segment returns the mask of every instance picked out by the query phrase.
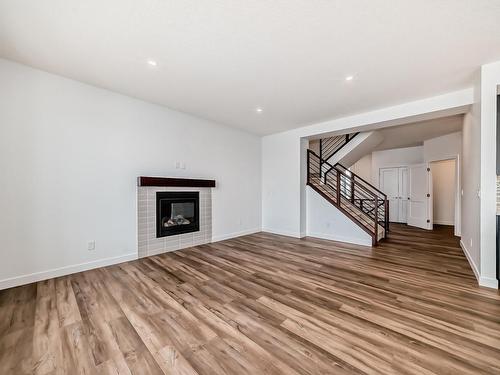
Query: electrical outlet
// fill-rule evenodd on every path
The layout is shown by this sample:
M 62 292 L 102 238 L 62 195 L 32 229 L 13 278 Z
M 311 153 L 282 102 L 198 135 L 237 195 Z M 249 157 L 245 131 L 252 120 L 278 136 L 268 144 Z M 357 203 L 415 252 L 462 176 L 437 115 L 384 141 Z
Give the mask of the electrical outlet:
M 88 251 L 94 251 L 95 249 L 95 241 L 89 241 L 88 244 Z
M 181 167 L 181 163 L 178 161 L 176 161 L 175 166 L 176 169 L 180 169 Z
M 471 237 L 469 243 L 470 241 L 470 247 L 472 250 L 473 245 L 473 241 Z

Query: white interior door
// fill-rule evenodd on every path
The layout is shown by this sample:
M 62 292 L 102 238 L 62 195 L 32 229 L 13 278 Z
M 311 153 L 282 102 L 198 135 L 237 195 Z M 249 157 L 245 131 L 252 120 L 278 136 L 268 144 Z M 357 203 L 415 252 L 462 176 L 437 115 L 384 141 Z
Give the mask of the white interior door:
M 381 168 L 379 175 L 379 188 L 387 195 L 389 202 L 389 220 L 392 222 L 407 223 L 408 190 L 408 167 L 395 167 L 393 168 Z
M 408 214 L 408 225 L 419 227 L 425 229 L 432 229 L 432 197 L 430 194 L 432 181 L 430 171 L 430 169 L 427 164 L 408 166 L 408 184 L 409 196 L 407 212 Z
M 402 168 L 398 168 L 399 190 L 399 195 L 400 199 L 398 208 L 399 212 L 398 211 L 399 222 L 403 223 L 407 223 L 407 210 L 409 198 L 408 189 L 408 168 L 404 167 L 400 167 Z
M 399 222 L 399 186 L 398 188 L 399 181 L 398 168 L 381 168 L 379 176 L 379 183 L 380 189 L 386 194 L 389 201 L 389 222 Z

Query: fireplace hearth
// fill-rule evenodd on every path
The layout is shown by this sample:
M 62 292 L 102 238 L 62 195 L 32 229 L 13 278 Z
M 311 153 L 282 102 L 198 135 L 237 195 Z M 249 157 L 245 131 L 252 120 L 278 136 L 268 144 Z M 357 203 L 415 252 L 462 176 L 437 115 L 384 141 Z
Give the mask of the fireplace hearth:
M 156 236 L 157 238 L 187 233 L 199 231 L 199 192 L 156 192 L 156 223 L 157 230 Z

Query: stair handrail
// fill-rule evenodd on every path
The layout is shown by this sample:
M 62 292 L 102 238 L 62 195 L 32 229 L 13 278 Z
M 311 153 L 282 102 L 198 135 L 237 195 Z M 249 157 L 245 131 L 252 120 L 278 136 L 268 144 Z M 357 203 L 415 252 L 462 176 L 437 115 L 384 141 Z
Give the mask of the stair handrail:
M 378 196 L 374 193 L 362 185 L 357 182 L 356 179 L 360 179 L 363 182 L 367 184 L 386 198 L 388 197 L 382 192 L 369 183 L 367 182 L 359 176 L 354 174 L 353 176 L 350 176 L 343 171 L 339 168 L 338 169 L 337 165 L 341 166 L 344 170 L 349 170 L 343 166 L 339 163 L 338 163 L 334 166 L 329 163 L 329 162 L 322 160 L 320 156 L 316 154 L 313 150 L 309 149 L 306 152 L 314 154 L 321 162 L 321 163 L 330 167 L 325 173 L 325 175 L 329 173 L 330 171 L 334 169 L 339 173 L 344 176 L 348 179 L 351 180 L 359 186 L 374 196 L 378 198 Z M 355 176 L 356 178 L 353 177 Z
M 321 159 L 326 161 L 332 157 L 334 155 L 341 149 L 350 142 L 353 138 L 357 136 L 361 132 L 357 132 L 353 133 L 349 133 L 344 135 L 339 135 L 335 137 L 340 137 L 344 136 L 344 140 L 343 143 L 341 143 L 339 147 L 334 150 L 330 155 L 323 157 L 322 152 L 322 145 L 323 139 L 324 138 L 320 139 L 320 157 Z M 332 137 L 327 137 L 329 138 L 325 138 L 325 139 L 334 138 Z
M 325 173 L 323 177 L 324 177 L 325 181 L 328 174 L 334 169 L 338 174 L 342 175 L 347 179 L 353 183 L 351 184 L 358 186 L 368 194 L 372 195 L 374 202 L 378 212 L 378 201 L 381 198 L 377 194 L 367 188 L 354 179 L 353 176 L 350 176 L 343 171 L 327 162 L 328 161 L 323 161 L 323 163 L 330 167 Z M 320 156 L 313 151 L 308 148 L 308 153 L 312 153 L 321 161 Z M 308 158 L 308 182 L 309 180 L 309 156 Z M 340 182 L 340 178 L 337 178 L 337 184 L 341 183 Z M 338 197 L 340 194 L 340 189 L 337 193 Z M 384 195 L 384 201 L 387 199 L 384 193 Z M 363 213 L 367 214 L 366 212 Z M 374 189 L 377 190 L 379 189 Z
M 387 199 L 387 195 L 383 192 L 377 188 L 372 184 L 368 182 L 360 176 L 355 174 L 354 173 L 355 179 L 360 180 L 370 187 L 374 190 L 378 192 L 380 195 L 384 197 L 384 200 Z M 349 169 L 339 163 L 336 163 L 335 166 L 340 166 L 342 169 L 347 170 Z M 354 180 L 354 177 L 353 178 Z
M 335 168 L 331 164 L 326 161 L 321 159 L 321 157 L 312 150 L 311 149 L 307 149 L 307 153 L 310 154 L 310 153 L 317 157 L 323 165 L 324 164 L 325 164 L 331 168 Z
M 323 164 L 330 167 L 325 173 L 325 177 L 333 168 L 348 179 L 351 180 L 356 184 L 374 196 L 379 198 L 379 196 L 361 184 L 360 184 L 355 180 L 360 180 L 375 190 L 384 197 L 384 201 L 387 199 L 387 195 L 359 176 L 354 174 L 350 176 L 336 166 L 341 166 L 344 170 L 349 170 L 341 164 L 337 162 L 333 167 L 329 162 L 322 160 L 320 156 L 316 154 L 312 149 L 307 149 L 308 153 L 314 154 L 321 162 Z
M 311 161 L 314 155 L 316 165 L 317 166 L 313 168 L 317 168 L 321 159 L 313 150 L 307 149 L 307 183 L 321 195 L 346 215 L 372 237 L 372 242 L 375 246 L 377 242 L 377 237 L 375 233 L 361 220 L 357 217 L 352 215 L 349 211 L 345 210 L 340 203 L 338 194 L 337 193 L 334 201 L 333 196 L 329 196 L 319 188 L 316 184 L 312 182 L 311 175 L 312 170 L 311 167 L 312 166 Z M 331 184 L 330 181 L 327 181 L 326 185 L 332 189 L 336 189 L 335 194 L 341 190 Z M 321 181 L 320 171 L 318 169 L 318 177 Z M 334 181 L 335 185 L 340 178 L 337 178 L 337 181 Z M 327 166 L 331 166 L 329 162 Z M 338 172 L 336 168 L 334 172 Z
M 378 189 L 361 177 L 350 171 L 350 175 L 345 172 L 349 170 L 340 163 L 332 165 L 317 154 L 312 149 L 307 149 L 307 181 L 310 182 L 310 154 L 314 155 L 318 160 L 320 166 L 318 171 L 320 180 L 324 178 L 324 183 L 336 190 L 337 205 L 340 207 L 342 194 L 341 195 L 340 182 L 341 176 L 345 177 L 352 195 L 351 200 L 354 204 L 354 194 L 356 187 L 360 193 L 369 195 L 373 198 L 362 198 L 357 200 L 373 201 L 373 207 L 368 211 L 363 210 L 362 205 L 357 208 L 365 215 L 374 220 L 374 237 L 378 239 L 378 225 L 382 225 L 385 230 L 389 231 L 389 206 L 386 194 Z M 337 173 L 335 182 L 336 187 L 327 182 L 328 175 L 333 169 Z M 379 224 L 379 210 L 383 205 L 383 221 Z M 326 172 L 322 175 L 322 170 L 324 164 L 327 168 Z M 373 217 L 369 214 L 373 212 Z M 345 199 L 349 199 L 344 196 Z
M 385 193 L 375 187 L 375 186 L 356 174 L 351 172 L 353 181 L 359 180 L 378 193 L 376 200 L 375 208 L 376 212 L 382 205 L 377 202 L 380 197 L 384 206 L 384 214 L 385 214 L 383 227 L 387 232 L 389 229 L 389 202 Z M 344 171 L 349 169 L 339 163 L 336 163 L 336 167 L 340 166 Z M 356 186 L 364 186 L 358 184 Z M 370 190 L 365 188 L 365 190 Z

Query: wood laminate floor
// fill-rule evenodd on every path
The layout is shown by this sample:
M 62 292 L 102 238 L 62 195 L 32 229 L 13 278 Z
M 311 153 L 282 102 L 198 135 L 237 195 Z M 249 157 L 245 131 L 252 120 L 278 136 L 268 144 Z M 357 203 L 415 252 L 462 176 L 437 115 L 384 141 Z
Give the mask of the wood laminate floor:
M 0 374 L 329 374 L 500 374 L 500 294 L 496 291 L 478 287 L 471 270 L 450 229 L 441 227 L 432 232 L 393 225 L 389 238 L 373 249 L 310 238 L 302 240 L 262 233 L 196 247 L 11 289 L 0 292 Z

